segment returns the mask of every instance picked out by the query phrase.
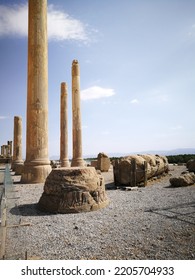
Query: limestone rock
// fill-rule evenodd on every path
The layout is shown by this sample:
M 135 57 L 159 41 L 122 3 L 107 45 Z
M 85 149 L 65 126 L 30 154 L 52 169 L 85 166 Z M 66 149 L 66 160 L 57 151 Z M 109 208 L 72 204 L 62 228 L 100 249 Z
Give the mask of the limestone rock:
M 144 181 L 145 172 L 146 172 L 147 179 L 149 179 L 153 177 L 158 176 L 164 173 L 167 173 L 169 169 L 168 166 L 168 162 L 166 157 L 157 155 L 130 155 L 119 160 L 115 160 L 113 166 L 114 164 L 114 175 L 115 185 L 126 185 L 131 186 L 133 185 L 133 181 L 137 181 L 134 183 L 140 183 Z M 137 163 L 136 164 L 136 171 L 134 175 L 133 166 L 133 162 Z M 145 162 L 147 162 L 147 171 L 145 171 L 144 167 Z
M 44 191 L 39 201 L 38 206 L 40 210 L 42 210 L 54 213 L 76 213 L 97 210 L 104 207 L 108 205 L 108 199 L 105 190 L 105 186 L 103 177 L 99 176 L 96 172 L 95 168 L 91 167 L 73 167 L 71 168 L 61 168 L 53 169 L 47 178 L 44 187 Z
M 188 172 L 195 172 L 195 160 L 193 159 L 192 159 L 188 161 L 186 165 L 188 170 L 190 171 Z
M 170 182 L 172 187 L 178 187 L 187 186 L 195 184 L 195 174 L 191 172 L 186 173 L 181 175 L 182 176 L 170 178 Z
M 98 169 L 103 172 L 108 172 L 108 171 L 110 167 L 110 163 L 111 165 L 109 157 L 104 153 L 100 153 L 98 154 L 97 165 L 97 169 Z

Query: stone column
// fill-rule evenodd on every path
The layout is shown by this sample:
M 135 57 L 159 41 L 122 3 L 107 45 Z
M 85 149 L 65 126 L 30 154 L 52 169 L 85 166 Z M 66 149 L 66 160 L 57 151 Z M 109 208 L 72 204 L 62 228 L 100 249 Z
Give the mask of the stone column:
M 5 145 L 3 145 L 2 148 L 2 156 L 5 157 L 6 157 L 6 152 Z
M 7 141 L 8 149 L 8 156 L 11 157 L 12 157 L 12 141 Z
M 23 163 L 22 154 L 22 118 L 19 116 L 15 116 L 14 119 L 14 140 L 13 151 L 12 168 L 16 175 L 18 175 L 22 173 L 23 169 L 24 161 Z
M 47 0 L 29 0 L 28 41 L 28 75 L 27 110 L 27 120 L 26 143 L 26 160 L 24 164 L 24 171 L 21 180 L 25 183 L 43 183 L 51 170 L 50 162 L 48 156 L 48 57 L 47 34 Z
M 64 81 L 62 84 L 61 82 L 61 98 L 60 117 L 60 155 L 61 167 L 68 167 L 70 166 L 68 158 L 68 113 L 67 94 L 67 85 Z
M 82 156 L 82 135 L 81 120 L 80 99 L 80 73 L 79 64 L 77 60 L 73 60 L 72 65 L 72 117 L 73 121 L 72 125 L 73 135 L 73 157 L 71 165 L 73 167 L 77 167 L 84 166 L 84 162 Z

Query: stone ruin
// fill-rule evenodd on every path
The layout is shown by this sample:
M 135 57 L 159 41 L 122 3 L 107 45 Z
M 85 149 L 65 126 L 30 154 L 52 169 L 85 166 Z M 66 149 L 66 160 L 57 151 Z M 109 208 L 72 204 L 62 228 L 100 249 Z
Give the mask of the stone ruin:
M 172 187 L 183 187 L 195 184 L 195 160 L 189 160 L 186 165 L 187 169 L 186 171 L 182 172 L 181 176 L 175 177 L 170 178 L 170 183 Z
M 68 161 L 67 136 L 67 87 L 65 83 L 61 83 L 61 97 L 63 93 L 63 100 L 61 99 L 61 151 L 61 155 L 60 159 L 62 167 L 53 169 L 46 179 L 44 186 L 44 191 L 38 203 L 38 208 L 43 211 L 54 213 L 77 213 L 97 210 L 108 205 L 108 199 L 105 190 L 104 178 L 98 175 L 94 167 L 86 167 L 82 155 L 82 133 L 81 122 L 80 99 L 80 72 L 78 60 L 73 60 L 72 65 L 72 104 L 73 126 L 73 157 L 71 163 L 71 167 L 68 167 L 69 163 Z
M 102 172 L 108 172 L 111 164 L 109 157 L 104 153 L 99 153 L 97 159 L 97 169 L 101 171 Z
M 193 159 L 189 160 L 186 165 L 186 166 L 189 172 L 194 172 L 195 174 L 195 160 Z
M 104 153 L 102 152 L 98 154 L 97 159 L 98 160 L 92 160 L 91 162 L 91 166 L 96 168 L 96 169 L 101 171 L 102 172 L 108 172 L 110 168 L 111 164 L 109 157 Z
M 1 146 L 0 159 L 2 163 L 10 162 L 12 158 L 12 141 L 7 141 L 7 143 L 8 144 L 4 145 Z
M 131 186 L 133 187 L 137 185 L 145 182 L 146 183 L 148 179 L 150 179 L 153 177 L 159 176 L 169 171 L 168 162 L 167 158 L 165 156 L 155 155 L 131 155 L 120 159 L 114 160 L 113 164 L 113 168 L 115 185 L 118 186 Z
M 73 60 L 72 65 L 72 106 L 73 156 L 70 169 L 69 165 L 67 143 L 68 140 L 67 127 L 68 122 L 67 117 L 67 87 L 66 83 L 61 83 L 61 131 L 60 148 L 61 152 L 60 157 L 62 168 L 58 168 L 52 169 L 50 163 L 48 152 L 48 47 L 47 24 L 47 0 L 28 0 L 28 62 L 27 85 L 27 108 L 26 131 L 26 156 L 25 163 L 16 161 L 21 160 L 21 151 L 20 149 L 21 139 L 20 135 L 21 129 L 17 131 L 16 155 L 14 160 L 13 169 L 18 162 L 23 168 L 21 176 L 21 183 L 44 183 L 44 191 L 38 203 L 39 209 L 54 213 L 75 213 L 85 211 L 97 210 L 108 205 L 108 200 L 105 191 L 105 186 L 103 178 L 97 174 L 95 168 L 85 167 L 85 162 L 82 157 L 82 132 L 80 102 L 80 72 L 78 60 Z M 7 151 L 4 146 L 2 147 L 3 156 Z
M 47 178 L 44 187 L 44 191 L 39 201 L 38 206 L 40 210 L 55 213 L 76 213 L 97 210 L 104 207 L 108 205 L 108 199 L 105 190 L 104 178 L 97 174 L 95 168 L 91 167 L 73 167 L 71 168 L 59 168 L 53 169 Z

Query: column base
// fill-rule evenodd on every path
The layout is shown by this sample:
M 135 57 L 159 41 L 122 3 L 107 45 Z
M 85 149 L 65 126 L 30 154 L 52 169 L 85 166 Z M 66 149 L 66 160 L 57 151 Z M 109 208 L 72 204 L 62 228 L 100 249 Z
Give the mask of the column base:
M 95 168 L 91 167 L 75 167 L 73 168 L 61 168 L 53 169 L 47 178 L 44 187 L 44 191 L 38 203 L 38 208 L 42 211 L 65 214 L 68 213 L 78 213 L 83 212 L 94 211 L 105 207 L 110 203 L 106 194 L 104 180 L 101 176 L 97 174 Z
M 86 165 L 85 161 L 81 158 L 75 158 L 77 159 L 72 159 L 71 163 L 71 167 L 82 167 L 86 166 Z
M 52 169 L 50 164 L 38 165 L 38 162 L 37 165 L 30 163 L 24 163 L 24 167 L 21 179 L 21 183 L 44 183 L 47 177 L 51 171 Z
M 61 160 L 61 167 L 70 167 L 70 163 L 68 159 L 66 160 Z
M 23 173 L 24 167 L 24 163 L 17 163 L 19 164 L 14 164 L 12 167 L 12 169 L 15 173 L 15 175 L 21 175 Z

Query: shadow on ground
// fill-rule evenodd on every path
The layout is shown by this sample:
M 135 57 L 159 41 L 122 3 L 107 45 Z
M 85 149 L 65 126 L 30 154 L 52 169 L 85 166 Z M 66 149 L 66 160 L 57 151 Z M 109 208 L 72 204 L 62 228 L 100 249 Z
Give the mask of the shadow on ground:
M 150 212 L 156 214 L 161 215 L 167 218 L 171 219 L 175 219 L 192 225 L 195 225 L 195 201 L 192 201 L 192 202 L 175 205 L 173 207 L 159 208 L 154 208 L 146 209 L 145 212 Z
M 48 212 L 46 212 L 40 211 L 38 208 L 38 204 L 36 203 L 32 204 L 25 204 L 17 206 L 14 207 L 10 209 L 10 213 L 13 215 L 28 216 L 41 216 L 56 215 Z

